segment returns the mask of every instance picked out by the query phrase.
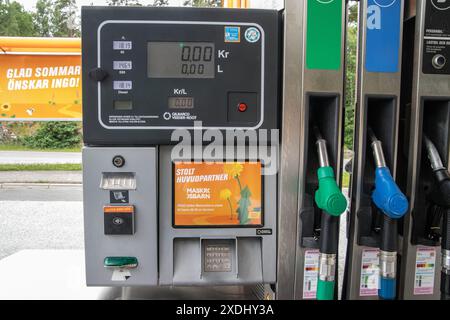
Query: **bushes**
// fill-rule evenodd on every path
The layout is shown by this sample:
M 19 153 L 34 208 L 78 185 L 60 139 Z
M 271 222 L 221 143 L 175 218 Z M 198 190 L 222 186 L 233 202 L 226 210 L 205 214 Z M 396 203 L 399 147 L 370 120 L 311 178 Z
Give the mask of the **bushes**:
M 59 149 L 75 147 L 80 145 L 81 141 L 81 131 L 80 124 L 75 122 L 46 122 L 41 124 L 34 135 L 31 135 L 21 138 L 21 143 L 26 146 L 31 148 L 50 149 Z

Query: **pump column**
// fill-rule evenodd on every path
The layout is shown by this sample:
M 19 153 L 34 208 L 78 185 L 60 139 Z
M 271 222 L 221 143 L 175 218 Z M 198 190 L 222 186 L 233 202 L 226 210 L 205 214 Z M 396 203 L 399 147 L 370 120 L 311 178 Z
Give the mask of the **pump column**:
M 352 300 L 361 299 L 378 299 L 379 295 L 384 299 L 395 299 L 395 285 L 396 245 L 398 238 L 396 223 L 393 218 L 397 219 L 407 211 L 406 199 L 402 198 L 399 205 L 396 200 L 392 201 L 392 196 L 400 192 L 395 184 L 399 111 L 401 68 L 400 64 L 403 11 L 403 0 L 387 1 L 361 0 L 359 4 L 359 28 L 357 102 L 355 113 L 354 157 L 350 191 L 352 200 L 349 221 L 348 247 L 344 277 L 343 298 Z M 396 207 L 401 207 L 401 215 L 395 215 Z M 387 281 L 381 281 L 382 288 L 379 287 L 380 277 Z M 389 295 L 384 289 L 389 288 Z
M 402 262 L 399 295 L 406 300 L 435 300 L 441 297 L 441 287 L 445 290 L 447 280 L 448 246 L 448 211 L 446 203 L 449 197 L 447 183 L 450 153 L 450 66 L 450 5 L 449 1 L 428 0 L 412 2 L 407 9 L 408 18 L 405 22 L 405 32 L 404 37 L 406 46 L 403 58 L 402 97 L 401 105 L 404 128 L 400 140 L 404 147 L 399 159 L 405 169 L 399 172 L 404 178 L 405 189 L 410 200 L 411 209 L 402 226 L 403 234 Z
M 321 179 L 332 180 L 341 197 L 339 188 L 342 159 L 342 129 L 344 90 L 344 62 L 346 14 L 346 1 L 338 0 L 328 2 L 288 0 L 285 3 L 285 25 L 284 92 L 282 150 L 280 182 L 277 295 L 278 299 L 318 299 L 319 264 L 321 243 L 330 245 L 331 251 L 325 250 L 322 256 L 324 274 L 322 286 L 327 288 L 323 298 L 332 299 L 337 297 L 333 282 L 337 280 L 337 263 L 333 264 L 326 254 L 334 255 L 337 251 L 337 235 L 339 224 L 337 218 L 325 213 L 329 207 L 326 201 L 330 195 L 327 189 L 320 200 L 325 200 L 325 207 L 319 207 L 315 197 Z M 320 131 L 321 137 L 325 142 L 330 165 L 326 168 L 321 167 L 316 147 L 317 138 L 314 132 L 314 125 Z M 331 217 L 333 221 L 323 231 L 322 226 Z M 345 209 L 345 203 L 343 209 L 339 206 L 339 216 Z M 325 232 L 328 239 L 322 242 Z M 318 171 L 325 172 L 325 176 L 320 175 Z M 329 171 L 336 173 L 330 175 Z

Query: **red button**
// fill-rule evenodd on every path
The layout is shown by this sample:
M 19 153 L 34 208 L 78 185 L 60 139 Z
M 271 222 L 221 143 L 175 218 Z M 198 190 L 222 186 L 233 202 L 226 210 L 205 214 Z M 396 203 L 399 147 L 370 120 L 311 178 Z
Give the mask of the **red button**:
M 244 112 L 246 111 L 248 107 L 247 104 L 243 103 L 239 103 L 238 108 L 239 112 Z

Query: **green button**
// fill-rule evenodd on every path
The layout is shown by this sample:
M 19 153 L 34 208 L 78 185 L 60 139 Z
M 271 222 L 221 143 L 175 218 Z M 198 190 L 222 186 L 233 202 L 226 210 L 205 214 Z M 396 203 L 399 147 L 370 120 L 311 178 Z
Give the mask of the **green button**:
M 104 260 L 104 267 L 109 268 L 136 268 L 138 265 L 138 261 L 136 257 L 106 257 Z

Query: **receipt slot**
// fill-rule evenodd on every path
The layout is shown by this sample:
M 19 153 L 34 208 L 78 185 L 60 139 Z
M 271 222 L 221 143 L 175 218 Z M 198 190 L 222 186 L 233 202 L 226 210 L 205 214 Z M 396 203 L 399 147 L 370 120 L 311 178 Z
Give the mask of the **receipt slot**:
M 280 13 L 272 10 L 253 10 L 134 7 L 82 7 L 83 96 L 83 124 L 84 140 L 83 159 L 84 217 L 87 285 L 116 287 L 157 286 L 267 285 L 276 283 L 277 231 L 277 171 L 269 170 L 271 163 L 263 147 L 268 147 L 277 159 L 278 145 L 279 89 Z
M 365 0 L 359 2 L 359 31 L 357 93 L 357 103 L 355 107 L 355 126 L 353 166 L 350 189 L 351 204 L 347 228 L 348 239 L 343 288 L 343 298 L 351 300 L 364 299 L 395 299 L 396 285 L 398 259 L 397 255 L 399 236 L 397 231 L 398 219 L 404 215 L 408 207 L 406 199 L 396 185 L 397 159 L 399 121 L 401 74 L 402 28 L 404 1 L 398 0 L 391 1 Z
M 277 295 L 278 299 L 337 299 L 337 286 L 338 272 L 337 265 L 339 216 L 345 209 L 345 199 L 339 190 L 342 162 L 344 79 L 344 73 L 346 13 L 346 1 L 307 1 L 287 0 L 285 4 L 284 91 L 283 107 L 281 163 L 279 197 L 279 229 Z M 319 153 L 316 148 L 317 141 L 321 147 Z M 323 162 L 325 153 L 328 161 Z
M 399 177 L 403 177 L 401 184 L 410 200 L 410 213 L 404 219 L 401 230 L 403 237 L 403 249 L 401 253 L 401 273 L 399 295 L 404 299 L 409 300 L 440 299 L 442 286 L 442 297 L 446 299 L 448 288 L 448 278 L 445 273 L 449 264 L 448 253 L 448 239 L 447 234 L 448 222 L 445 186 L 445 181 L 448 174 L 450 149 L 450 66 L 448 62 L 450 58 L 450 1 L 413 1 L 407 6 L 404 39 L 405 46 L 403 58 L 404 73 L 402 83 L 401 119 L 403 124 L 400 133 L 400 143 L 403 147 L 399 153 Z

